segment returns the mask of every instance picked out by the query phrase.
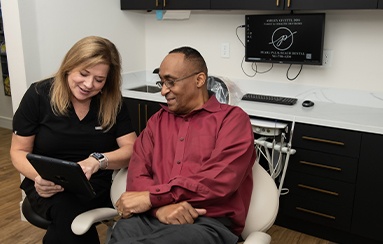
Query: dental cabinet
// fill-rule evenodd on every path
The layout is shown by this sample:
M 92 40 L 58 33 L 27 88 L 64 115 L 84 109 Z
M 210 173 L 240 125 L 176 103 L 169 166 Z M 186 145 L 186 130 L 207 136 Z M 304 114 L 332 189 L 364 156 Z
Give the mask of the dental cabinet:
M 376 9 L 378 6 L 378 0 L 324 0 L 320 1 L 314 0 L 261 0 L 256 1 L 248 0 L 193 0 L 181 0 L 168 1 L 164 0 L 148 0 L 144 1 L 140 0 L 121 0 L 121 10 L 158 10 L 162 9 L 167 10 L 321 10 L 344 9 Z M 382 0 L 379 0 L 379 5 L 380 3 Z
M 381 209 L 383 203 L 378 189 L 383 185 L 383 180 L 379 175 L 383 170 L 383 155 L 379 154 L 381 148 L 379 143 L 383 143 L 383 136 L 376 134 L 298 123 L 295 128 L 293 143 L 296 153 L 291 157 L 286 176 L 284 187 L 288 189 L 288 194 L 280 196 L 280 210 L 276 223 L 285 227 L 340 243 L 382 243 L 383 236 L 378 233 L 382 227 L 383 213 Z
M 145 100 L 130 98 L 125 97 L 124 100 L 128 107 L 129 113 L 131 119 L 132 125 L 137 135 L 139 135 L 146 126 L 146 124 L 149 118 L 161 108 L 158 102 L 156 102 Z

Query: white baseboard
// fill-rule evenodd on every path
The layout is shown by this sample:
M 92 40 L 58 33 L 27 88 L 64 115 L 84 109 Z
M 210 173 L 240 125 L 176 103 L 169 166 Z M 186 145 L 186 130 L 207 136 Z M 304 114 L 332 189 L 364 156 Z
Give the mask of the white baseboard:
M 12 118 L 11 118 L 0 116 L 0 127 L 10 129 L 12 129 Z
M 6 117 L 0 116 L 0 127 L 5 128 L 12 130 L 12 118 L 8 118 Z

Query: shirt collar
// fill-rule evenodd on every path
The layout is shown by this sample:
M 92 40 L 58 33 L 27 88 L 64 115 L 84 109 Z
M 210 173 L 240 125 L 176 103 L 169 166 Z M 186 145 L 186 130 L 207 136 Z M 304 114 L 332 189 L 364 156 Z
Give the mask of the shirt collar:
M 212 113 L 221 110 L 221 105 L 222 105 L 216 98 L 214 94 L 209 92 L 209 94 L 210 98 L 208 100 L 200 109 L 192 111 L 192 112 L 186 115 L 185 115 L 181 117 L 185 117 L 191 115 L 200 111 L 201 110 L 205 110 Z M 165 110 L 170 113 L 174 113 L 171 111 L 170 111 L 168 107 L 162 104 L 159 105 Z

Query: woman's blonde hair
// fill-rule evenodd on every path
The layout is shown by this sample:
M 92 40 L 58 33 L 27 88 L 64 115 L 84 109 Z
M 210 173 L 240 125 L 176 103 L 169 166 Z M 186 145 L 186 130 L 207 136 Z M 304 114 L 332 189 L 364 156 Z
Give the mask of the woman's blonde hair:
M 60 115 L 68 115 L 68 109 L 71 105 L 70 99 L 71 93 L 67 79 L 69 72 L 75 69 L 84 69 L 99 64 L 104 64 L 109 65 L 109 70 L 105 84 L 100 95 L 100 105 L 98 113 L 99 122 L 103 129 L 107 131 L 116 123 L 116 118 L 122 104 L 121 85 L 121 58 L 119 53 L 114 44 L 105 38 L 94 36 L 89 36 L 78 41 L 66 54 L 59 69 L 54 77 L 53 84 L 50 91 L 51 97 L 51 105 L 55 114 Z

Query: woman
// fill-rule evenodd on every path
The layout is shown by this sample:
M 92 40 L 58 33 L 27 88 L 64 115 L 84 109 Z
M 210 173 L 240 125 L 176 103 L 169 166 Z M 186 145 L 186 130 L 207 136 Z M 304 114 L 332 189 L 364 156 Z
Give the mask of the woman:
M 43 243 L 99 243 L 97 231 L 95 227 L 82 236 L 74 235 L 71 230 L 71 222 L 79 214 L 90 209 L 106 206 L 112 206 L 109 193 L 111 182 L 111 177 L 113 170 L 128 166 L 136 136 L 131 124 L 126 105 L 124 105 L 120 89 L 121 81 L 121 59 L 115 45 L 108 40 L 100 37 L 90 36 L 80 40 L 68 51 L 55 77 L 32 84 L 25 94 L 13 119 L 13 134 L 10 152 L 12 161 L 16 169 L 25 176 L 21 186 L 35 211 L 52 222 L 44 236 Z M 41 178 L 26 158 L 26 154 L 31 152 L 37 154 L 78 162 L 89 180 L 96 193 L 96 197 L 90 200 L 66 191 L 60 186 Z

